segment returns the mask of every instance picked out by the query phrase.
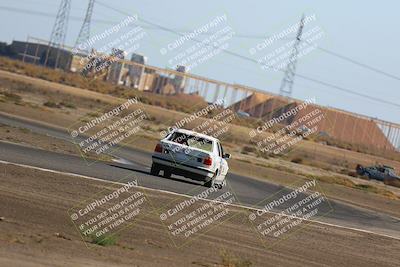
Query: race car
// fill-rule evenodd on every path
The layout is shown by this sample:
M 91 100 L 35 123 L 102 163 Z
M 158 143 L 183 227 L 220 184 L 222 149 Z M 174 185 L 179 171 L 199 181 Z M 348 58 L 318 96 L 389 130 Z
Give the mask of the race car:
M 173 174 L 183 176 L 195 180 L 204 182 L 204 186 L 221 188 L 225 183 L 225 178 L 229 169 L 227 161 L 232 155 L 224 152 L 223 148 L 219 140 L 213 137 L 207 135 L 184 129 L 176 129 L 171 132 L 156 145 L 152 158 L 151 175 L 159 175 L 160 171 L 163 171 L 163 176 L 168 178 Z
M 367 167 L 363 167 L 362 165 L 358 164 L 356 168 L 356 170 L 359 175 L 366 176 L 370 179 L 375 179 L 380 181 L 391 180 L 400 180 L 400 177 L 396 175 L 394 168 L 384 165 L 379 165 Z

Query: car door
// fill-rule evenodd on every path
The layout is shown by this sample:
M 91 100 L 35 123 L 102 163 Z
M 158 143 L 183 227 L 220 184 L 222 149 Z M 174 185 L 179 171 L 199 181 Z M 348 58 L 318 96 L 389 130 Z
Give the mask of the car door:
M 384 180 L 385 175 L 385 171 L 384 168 L 380 167 L 377 167 L 375 173 L 374 172 L 375 179 L 383 181 L 381 180 Z
M 390 168 L 385 168 L 385 179 L 392 179 L 396 177 L 396 176 L 393 171 L 394 170 L 388 169 Z
M 219 153 L 220 163 L 220 173 L 219 175 L 222 180 L 224 179 L 227 174 L 228 170 L 228 164 L 226 160 L 226 159 L 223 158 L 224 153 L 222 145 L 221 146 L 220 142 L 217 142 L 218 149 Z
M 367 169 L 367 173 L 368 173 L 370 178 L 375 179 L 377 179 L 378 181 L 379 177 L 379 172 L 377 168 L 375 167 L 370 167 Z

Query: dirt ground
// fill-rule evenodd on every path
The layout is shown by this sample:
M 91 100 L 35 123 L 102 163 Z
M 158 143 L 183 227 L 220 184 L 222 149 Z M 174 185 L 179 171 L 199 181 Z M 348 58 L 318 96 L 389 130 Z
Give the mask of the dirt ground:
M 115 244 L 107 246 L 93 244 L 88 241 L 83 241 L 68 214 L 68 210 L 82 201 L 90 199 L 93 195 L 106 190 L 112 191 L 121 185 L 29 169 L 11 165 L 0 164 L 0 237 L 0 266 L 178 266 L 353 266 L 398 266 L 400 259 L 400 241 L 393 239 L 370 234 L 316 224 L 307 224 L 288 238 L 278 242 L 272 238 L 267 240 L 274 246 L 265 247 L 254 231 L 244 221 L 247 211 L 237 208 L 229 208 L 229 213 L 234 216 L 186 244 L 177 248 L 171 240 L 165 227 L 160 221 L 159 211 L 151 209 L 145 217 L 138 217 L 133 227 L 129 227 L 120 232 Z M 143 189 L 145 194 L 157 208 L 176 199 L 176 195 Z

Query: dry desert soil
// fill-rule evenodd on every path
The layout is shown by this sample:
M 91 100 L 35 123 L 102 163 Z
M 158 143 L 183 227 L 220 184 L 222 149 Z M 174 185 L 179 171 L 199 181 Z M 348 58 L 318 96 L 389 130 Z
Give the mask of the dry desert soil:
M 115 244 L 105 246 L 99 245 L 86 238 L 82 239 L 81 235 L 69 216 L 70 209 L 82 201 L 90 200 L 95 195 L 113 191 L 122 186 L 120 184 L 61 174 L 2 163 L 0 167 L 0 245 L 0 266 L 180 266 L 398 266 L 400 259 L 400 240 L 380 236 L 372 234 L 313 223 L 304 225 L 289 237 L 281 240 L 270 238 L 263 240 L 272 246 L 264 244 L 254 231 L 245 221 L 248 211 L 240 208 L 228 207 L 229 219 L 215 225 L 210 230 L 182 243 L 172 240 L 166 228 L 160 220 L 159 210 L 151 207 L 162 207 L 166 203 L 176 200 L 177 195 L 141 188 L 142 192 L 152 204 L 142 208 L 146 215 L 137 217 L 132 225 L 118 232 Z

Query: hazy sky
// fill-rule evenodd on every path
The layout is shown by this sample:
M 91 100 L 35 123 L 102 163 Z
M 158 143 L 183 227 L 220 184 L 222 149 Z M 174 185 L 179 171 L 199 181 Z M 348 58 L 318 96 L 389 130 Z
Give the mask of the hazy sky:
M 236 34 L 229 42 L 228 50 L 258 60 L 249 53 L 250 49 L 267 37 L 281 32 L 299 21 L 302 14 L 311 15 L 315 14 L 316 19 L 312 24 L 305 26 L 305 31 L 316 26 L 323 30 L 323 37 L 316 43 L 321 47 L 391 74 L 400 78 L 400 69 L 397 65 L 400 61 L 400 22 L 398 14 L 400 1 L 372 1 L 368 0 L 338 1 L 267 1 L 263 0 L 253 1 L 226 0 L 178 1 L 145 0 L 145 1 L 102 0 L 102 2 L 143 19 L 180 31 L 191 31 L 200 27 L 216 17 L 226 15 L 225 25 L 230 26 Z M 298 60 L 297 73 L 367 95 L 400 104 L 400 80 L 379 74 L 328 54 L 316 49 Z M 45 39 L 49 38 L 60 1 L 56 0 L 0 0 L 0 41 L 25 40 L 29 35 Z M 221 52 L 195 68 L 191 72 L 216 79 L 251 86 L 278 94 L 283 73 L 270 70 L 263 70 L 260 65 Z M 293 89 L 293 98 L 306 99 L 315 96 L 318 104 L 327 105 L 395 122 L 400 123 L 400 108 L 389 104 L 380 103 L 308 81 L 297 77 Z M 146 35 L 140 42 L 138 52 L 147 56 L 149 65 L 168 67 L 168 60 L 177 53 L 162 55 L 159 50 L 177 39 L 177 35 L 152 28 L 144 27 Z M 124 19 L 124 15 L 96 4 L 94 10 L 92 33 L 100 33 Z M 67 44 L 74 45 L 82 22 L 73 18 L 69 24 Z M 72 0 L 71 16 L 83 18 L 87 4 L 84 0 Z M 9 7 L 50 14 L 51 16 L 5 10 Z M 194 44 L 190 41 L 183 47 L 187 48 Z M 284 45 L 289 39 L 277 41 Z M 111 24 L 101 23 L 101 20 L 111 21 Z M 257 54 L 262 55 L 268 54 L 266 50 Z M 198 36 L 202 40 L 208 36 Z M 291 34 L 289 40 L 295 35 Z

